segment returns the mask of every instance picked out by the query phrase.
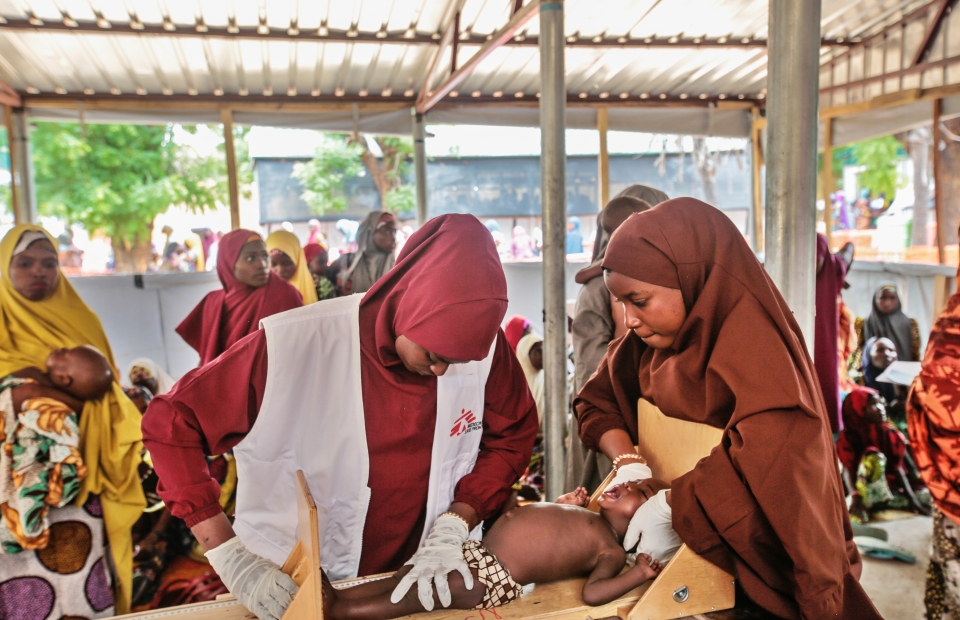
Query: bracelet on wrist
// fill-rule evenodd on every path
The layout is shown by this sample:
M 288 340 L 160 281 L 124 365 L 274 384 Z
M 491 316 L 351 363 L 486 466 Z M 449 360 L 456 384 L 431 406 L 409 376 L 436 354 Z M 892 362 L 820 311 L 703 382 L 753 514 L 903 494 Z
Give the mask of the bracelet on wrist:
M 460 520 L 465 525 L 468 532 L 471 530 L 470 524 L 465 518 L 460 515 L 452 511 L 448 511 L 441 514 L 440 516 L 451 516 L 455 518 Z
M 639 455 L 635 453 L 626 453 L 617 456 L 613 461 L 612 465 L 614 471 L 618 471 L 618 467 L 621 460 L 626 459 L 632 459 L 636 460 L 642 464 L 646 464 L 645 459 Z

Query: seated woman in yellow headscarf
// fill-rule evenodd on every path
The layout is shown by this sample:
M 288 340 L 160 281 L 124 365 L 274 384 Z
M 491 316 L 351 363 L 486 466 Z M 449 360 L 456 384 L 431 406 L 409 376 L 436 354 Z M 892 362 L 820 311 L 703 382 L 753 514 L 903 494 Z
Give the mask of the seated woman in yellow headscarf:
M 316 286 L 308 267 L 308 262 L 297 238 L 294 234 L 284 230 L 280 230 L 270 234 L 266 240 L 267 249 L 270 254 L 272 271 L 280 277 L 295 287 L 302 294 L 304 306 L 318 301 Z
M 49 538 L 34 551 L 20 552 L 14 548 L 0 548 L 0 597 L 10 609 L 37 609 L 37 617 L 105 617 L 128 612 L 131 590 L 132 551 L 131 528 L 146 506 L 137 470 L 142 448 L 138 411 L 115 380 L 104 398 L 86 401 L 79 415 L 79 451 L 86 471 L 74 505 L 48 509 Z M 120 377 L 101 323 L 60 272 L 55 239 L 39 226 L 21 225 L 10 230 L 0 243 L 0 381 L 22 368 L 34 366 L 46 370 L 46 359 L 53 350 L 91 344 L 108 359 L 115 377 Z M 109 546 L 112 558 L 104 557 Z M 0 490 L 9 481 L 0 480 Z

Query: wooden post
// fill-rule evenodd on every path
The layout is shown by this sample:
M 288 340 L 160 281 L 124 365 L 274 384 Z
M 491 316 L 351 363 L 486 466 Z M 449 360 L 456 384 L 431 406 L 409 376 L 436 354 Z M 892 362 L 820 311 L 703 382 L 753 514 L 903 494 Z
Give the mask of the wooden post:
M 756 253 L 764 250 L 763 228 L 764 224 L 764 214 L 761 172 L 763 163 L 763 157 L 761 139 L 761 132 L 763 128 L 763 120 L 759 113 L 759 108 L 754 107 L 752 113 L 752 156 L 753 206 L 753 248 Z
M 933 102 L 933 121 L 932 125 L 933 149 L 933 172 L 935 188 L 934 193 L 938 255 L 940 265 L 946 263 L 945 246 L 945 236 L 946 230 L 944 226 L 943 190 L 940 181 L 942 173 L 942 159 L 940 150 L 941 134 L 940 126 L 942 109 L 942 99 L 936 98 Z
M 610 197 L 609 155 L 607 142 L 608 120 L 608 111 L 606 107 L 597 108 L 597 128 L 599 135 L 598 174 L 598 199 L 599 201 L 598 210 L 601 210 L 609 202 Z
M 232 111 L 227 108 L 221 109 L 221 122 L 223 126 L 223 130 L 225 143 L 225 152 L 227 167 L 231 221 L 231 230 L 240 229 L 239 192 L 233 131 L 233 124 Z
M 18 220 L 20 211 L 17 207 L 17 197 L 18 185 L 15 173 L 16 168 L 14 160 L 15 156 L 14 139 L 12 116 L 12 110 L 10 106 L 4 106 L 4 114 L 8 145 L 11 181 L 11 202 L 10 207 L 15 219 L 15 224 L 25 223 Z
M 834 180 L 832 166 L 832 140 L 833 118 L 826 118 L 824 121 L 824 143 L 822 176 L 823 198 L 825 205 L 824 221 L 825 223 L 825 233 L 827 240 L 828 248 L 832 250 L 832 202 L 831 197 Z

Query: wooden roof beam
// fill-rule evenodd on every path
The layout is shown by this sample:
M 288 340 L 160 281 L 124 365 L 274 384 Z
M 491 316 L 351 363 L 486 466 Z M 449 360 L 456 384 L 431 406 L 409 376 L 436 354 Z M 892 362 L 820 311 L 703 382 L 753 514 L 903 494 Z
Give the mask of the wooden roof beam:
M 458 69 L 450 75 L 448 79 L 434 90 L 429 89 L 429 76 L 418 98 L 416 108 L 418 113 L 422 114 L 427 112 L 445 97 L 470 75 L 477 65 L 487 57 L 496 49 L 511 39 L 533 18 L 539 14 L 540 8 L 540 0 L 534 0 L 524 7 L 513 16 L 504 27 L 499 30 L 468 60 Z
M 941 0 L 935 10 L 934 17 L 928 25 L 921 43 L 916 52 L 909 67 L 917 66 L 927 55 L 941 28 L 943 22 L 953 4 L 955 4 L 955 0 Z
M 2 105 L 13 108 L 17 108 L 22 107 L 23 103 L 20 94 L 2 80 L 0 80 L 0 105 Z

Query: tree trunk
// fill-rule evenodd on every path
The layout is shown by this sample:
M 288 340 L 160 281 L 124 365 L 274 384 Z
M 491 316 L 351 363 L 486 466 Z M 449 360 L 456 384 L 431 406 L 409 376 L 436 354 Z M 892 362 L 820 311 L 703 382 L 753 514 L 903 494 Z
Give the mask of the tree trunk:
M 941 178 L 936 180 L 940 183 L 943 201 L 945 237 L 947 245 L 958 244 L 958 225 L 960 225 L 960 142 L 951 138 L 950 134 L 960 135 L 960 118 L 944 121 L 942 125 L 949 133 L 943 132 L 943 139 L 942 143 L 945 147 L 941 152 L 942 163 L 941 170 Z
M 362 147 L 361 159 L 370 174 L 376 188 L 380 197 L 381 209 L 386 211 L 386 195 L 392 188 L 383 164 L 370 149 L 365 135 L 360 134 L 353 137 L 352 141 Z
M 930 195 L 930 151 L 932 143 L 931 131 L 925 127 L 921 127 L 908 133 L 906 144 L 913 166 L 913 186 L 914 194 L 913 217 L 911 246 L 923 246 L 928 245 L 928 228 Z
M 148 267 L 153 255 L 153 248 L 148 234 L 145 241 L 141 241 L 138 236 L 127 248 L 124 243 L 114 239 L 113 247 L 115 262 L 115 273 L 144 273 L 148 271 Z
M 716 192 L 715 179 L 716 167 L 714 159 L 708 151 L 705 138 L 694 138 L 694 151 L 693 155 L 703 188 L 704 192 L 704 201 L 708 204 L 719 208 Z

